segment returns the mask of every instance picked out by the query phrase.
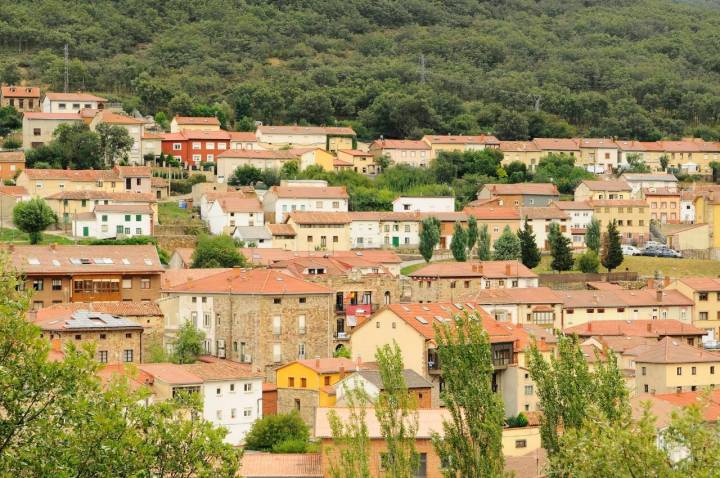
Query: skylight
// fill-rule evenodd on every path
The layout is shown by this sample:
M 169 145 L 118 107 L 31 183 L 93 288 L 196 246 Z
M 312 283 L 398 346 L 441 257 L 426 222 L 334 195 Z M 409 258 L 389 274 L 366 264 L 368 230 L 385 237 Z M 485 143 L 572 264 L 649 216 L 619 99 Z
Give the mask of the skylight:
M 151 259 L 145 258 L 144 261 L 145 264 L 150 266 L 154 264 L 153 263 Z
M 428 321 L 426 319 L 421 316 L 416 316 L 415 319 L 419 322 L 426 325 L 428 324 Z
M 31 257 L 27 259 L 28 263 L 28 264 L 33 265 L 40 265 L 40 261 L 37 258 Z
M 53 265 L 58 267 L 60 266 L 60 262 L 56 259 L 53 259 L 52 261 Z
M 123 257 L 122 262 L 125 265 L 129 265 L 130 263 L 128 259 Z

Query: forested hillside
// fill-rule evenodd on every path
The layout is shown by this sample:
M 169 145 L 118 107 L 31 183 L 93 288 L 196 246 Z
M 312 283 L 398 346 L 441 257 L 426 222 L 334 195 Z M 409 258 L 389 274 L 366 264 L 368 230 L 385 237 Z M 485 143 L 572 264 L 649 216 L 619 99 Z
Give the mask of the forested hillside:
M 16 0 L 0 2 L 0 76 L 5 83 L 21 80 L 59 90 L 63 84 L 62 48 L 69 43 L 71 89 L 100 92 L 146 114 L 221 110 L 236 129 L 251 128 L 253 119 L 273 123 L 353 124 L 362 138 L 418 136 L 425 132 L 462 134 L 491 131 L 504 139 L 582 134 L 651 140 L 691 133 L 717 139 L 720 133 L 720 11 L 714 1 L 627 0 L 119 0 Z

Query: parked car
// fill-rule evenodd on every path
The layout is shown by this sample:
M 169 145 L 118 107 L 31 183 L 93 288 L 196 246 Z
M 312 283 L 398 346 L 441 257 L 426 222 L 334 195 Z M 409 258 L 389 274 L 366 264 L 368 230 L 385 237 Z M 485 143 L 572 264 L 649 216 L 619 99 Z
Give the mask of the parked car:
M 645 247 L 642 251 L 642 256 L 647 256 L 656 257 L 662 254 L 663 250 L 657 247 Z
M 655 241 L 647 241 L 645 244 L 645 248 L 659 248 L 665 246 L 665 245 Z
M 664 248 L 659 250 L 660 252 L 661 253 L 657 256 L 659 257 L 676 258 L 682 258 L 682 254 L 679 252 L 669 248 Z
M 634 246 L 630 245 L 623 245 L 621 246 L 623 255 L 628 256 L 637 256 L 642 255 L 642 251 L 638 248 Z

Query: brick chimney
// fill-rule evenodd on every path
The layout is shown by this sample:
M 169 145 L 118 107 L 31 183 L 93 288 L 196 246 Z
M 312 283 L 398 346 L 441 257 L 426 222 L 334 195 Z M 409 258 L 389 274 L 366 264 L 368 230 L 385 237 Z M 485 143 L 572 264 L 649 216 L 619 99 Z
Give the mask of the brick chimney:
M 321 359 L 317 358 L 315 360 L 315 368 L 318 369 L 320 368 L 320 360 Z
M 657 289 L 656 292 L 656 298 L 658 302 L 662 302 L 663 298 L 663 290 L 661 289 Z
M 649 322 L 646 324 L 646 328 L 647 332 L 652 332 L 652 324 L 653 323 Z
M 339 373 L 340 379 L 343 379 L 345 376 L 345 368 L 344 366 L 340 366 L 339 369 Z
M 671 282 L 671 278 L 669 276 L 665 276 L 663 280 L 663 287 L 665 287 L 669 286 L 670 282 Z
M 512 276 L 512 265 L 508 263 L 508 264 L 505 265 L 505 272 L 506 276 Z
M 647 281 L 647 287 L 648 289 L 652 289 L 655 287 L 655 283 L 654 279 L 650 278 Z

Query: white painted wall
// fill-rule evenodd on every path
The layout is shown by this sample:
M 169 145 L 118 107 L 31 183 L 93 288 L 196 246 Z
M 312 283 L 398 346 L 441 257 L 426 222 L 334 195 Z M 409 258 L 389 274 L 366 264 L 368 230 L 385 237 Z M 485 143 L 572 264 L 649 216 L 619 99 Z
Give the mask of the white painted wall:
M 295 211 L 333 212 L 348 212 L 348 199 L 328 199 L 298 198 L 278 198 L 275 204 L 275 223 L 281 223 L 284 221 L 286 214 Z
M 219 235 L 225 233 L 225 228 L 243 226 L 260 226 L 264 225 L 264 218 L 262 210 L 252 213 L 229 213 L 224 211 L 219 201 L 214 201 L 210 207 L 207 214 L 207 221 L 210 232 L 215 235 Z
M 402 196 L 393 201 L 393 212 L 455 212 L 455 201 L 453 197 L 402 197 Z
M 147 236 L 151 235 L 151 214 L 137 214 L 110 212 L 99 212 L 95 214 L 95 218 L 90 220 L 73 220 L 73 234 L 77 237 L 84 237 L 84 227 L 88 227 L 88 237 L 92 237 L 100 239 L 114 238 L 121 234 L 126 237 L 141 236 Z M 124 232 L 118 233 L 118 226 L 122 226 Z M 130 221 L 126 221 L 126 215 L 130 215 Z M 137 222 L 137 216 L 141 218 Z
M 203 393 L 203 417 L 217 426 L 225 427 L 229 432 L 224 441 L 234 445 L 241 443 L 254 422 L 262 416 L 262 379 L 258 378 L 251 379 L 212 381 L 205 382 L 202 387 Z
M 681 210 L 680 213 L 680 221 L 684 223 L 695 223 L 696 218 L 695 207 L 693 201 L 686 200 L 682 200 L 680 203 Z

